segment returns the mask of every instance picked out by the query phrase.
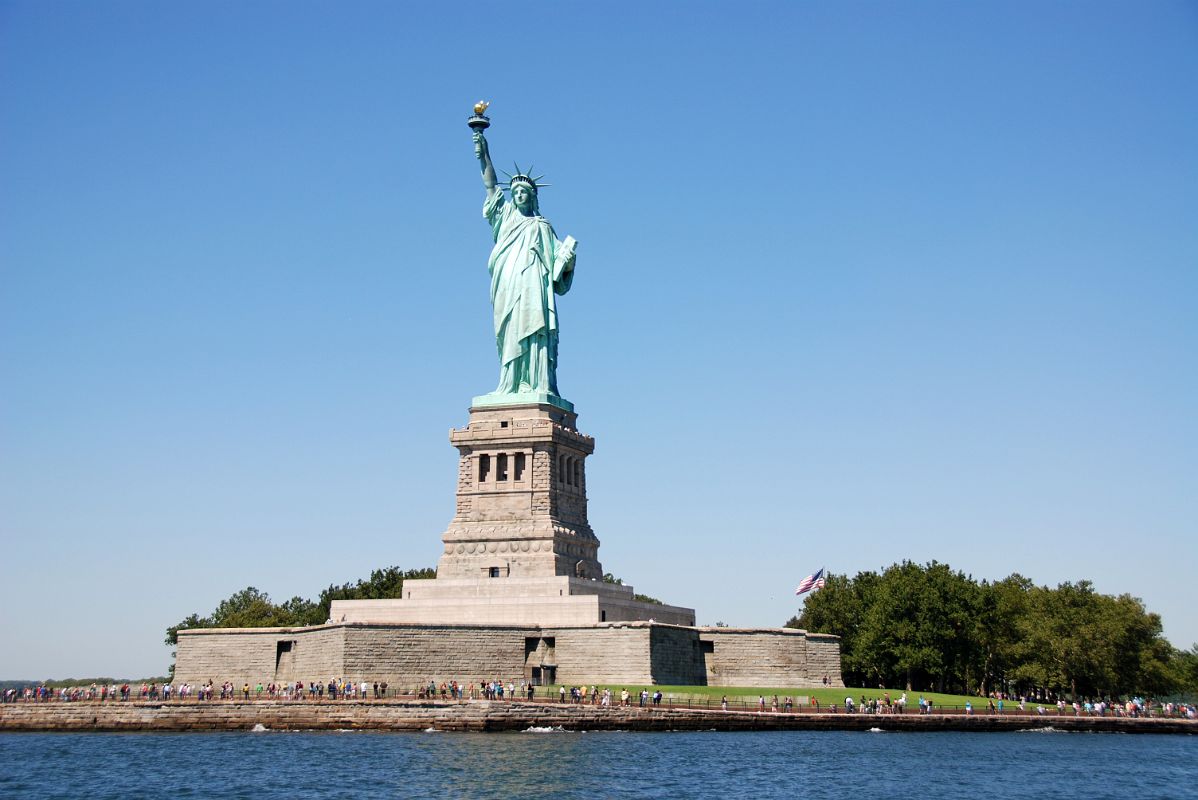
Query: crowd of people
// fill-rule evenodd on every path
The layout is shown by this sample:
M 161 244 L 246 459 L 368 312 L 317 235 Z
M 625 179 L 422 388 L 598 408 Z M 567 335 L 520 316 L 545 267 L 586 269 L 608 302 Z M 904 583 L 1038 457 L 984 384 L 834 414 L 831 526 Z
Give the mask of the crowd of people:
M 636 696 L 624 688 L 615 696 L 611 689 L 585 685 L 572 687 L 542 688 L 539 699 L 535 684 L 525 680 L 511 681 L 495 680 L 463 683 L 456 680 L 437 682 L 431 679 L 392 696 L 388 681 L 360 681 L 333 678 L 327 681 L 261 682 L 256 683 L 225 681 L 217 685 L 212 681 L 201 684 L 144 682 L 138 687 L 127 684 L 96 684 L 68 687 L 33 686 L 6 690 L 3 695 L 3 702 L 152 701 L 211 701 L 215 699 L 250 701 L 356 700 L 383 699 L 394 696 L 451 701 L 482 700 L 521 700 L 595 705 L 604 707 L 633 705 L 634 701 L 640 707 L 661 705 L 663 692 L 643 689 Z
M 392 697 L 453 701 L 485 700 L 498 701 L 525 700 L 580 705 L 652 708 L 661 705 L 664 697 L 660 689 L 650 692 L 646 687 L 634 693 L 625 688 L 614 694 L 612 689 L 595 685 L 540 687 L 526 681 L 498 680 L 469 682 L 431 680 L 394 692 L 388 682 L 332 678 L 327 681 L 257 682 L 208 682 L 201 684 L 146 681 L 138 685 L 112 683 L 57 687 L 44 684 L 3 690 L 3 703 L 42 702 L 214 701 L 265 701 L 380 700 Z M 1198 719 L 1195 704 L 1175 702 L 1158 703 L 1140 696 L 1125 700 L 1067 701 L 1059 698 L 1055 704 L 1030 703 L 1025 696 L 1016 700 L 997 693 L 987 699 L 986 715 L 1025 714 L 1071 716 L 1166 717 Z M 904 714 L 909 703 L 906 691 L 894 699 L 888 691 L 878 696 L 845 697 L 844 704 L 830 703 L 823 711 L 833 713 L 842 710 L 851 714 Z M 759 713 L 793 713 L 796 706 L 795 698 L 758 695 L 755 711 Z M 726 694 L 719 703 L 721 710 L 752 710 L 751 701 L 736 699 L 731 708 Z M 932 698 L 919 695 L 918 714 L 934 714 L 938 707 Z M 973 701 L 966 701 L 963 708 L 940 709 L 942 713 L 975 714 Z M 821 712 L 820 700 L 814 696 L 802 698 L 813 712 Z M 691 707 L 704 705 L 691 700 L 686 703 Z
M 1042 703 L 1031 704 L 1026 697 L 1020 697 L 1009 706 L 1007 696 L 997 693 L 987 699 L 986 715 L 1003 715 L 1015 713 L 1023 715 L 1050 715 L 1139 717 L 1152 716 L 1178 717 L 1198 720 L 1198 711 L 1194 704 L 1169 702 L 1161 704 L 1139 696 L 1123 701 L 1074 701 L 1070 703 L 1060 698 L 1054 705 L 1046 706 Z M 888 691 L 880 697 L 867 698 L 864 694 L 857 703 L 850 695 L 844 699 L 844 710 L 848 713 L 884 714 L 903 714 L 908 703 L 906 692 L 893 701 Z M 937 706 L 932 698 L 920 695 L 918 701 L 918 714 L 925 715 L 934 714 Z M 950 712 L 974 716 L 975 708 L 972 700 L 966 700 L 963 707 L 952 707 Z
M 330 679 L 327 684 L 319 681 L 278 683 L 272 682 L 243 683 L 239 686 L 228 680 L 217 686 L 212 680 L 203 684 L 142 682 L 139 688 L 128 684 L 96 684 L 61 687 L 42 685 L 8 689 L 3 692 L 3 702 L 9 703 L 16 702 L 139 701 L 230 700 L 279 700 L 380 698 L 388 696 L 388 685 L 386 681 L 370 683 L 341 679 Z
M 331 678 L 327 681 L 258 682 L 254 683 L 225 681 L 217 685 L 214 680 L 199 684 L 187 682 L 172 683 L 142 682 L 139 687 L 126 683 L 99 684 L 59 687 L 42 684 L 4 690 L 0 699 L 6 703 L 24 702 L 139 701 L 284 700 L 352 700 L 385 699 L 392 695 L 392 689 L 386 680 L 376 681 Z M 534 696 L 534 685 L 523 680 L 518 683 L 496 680 L 467 684 L 456 681 L 444 681 L 439 685 L 431 680 L 400 692 L 398 696 L 425 699 L 464 700 L 468 699 L 509 700 L 525 697 L 531 701 Z

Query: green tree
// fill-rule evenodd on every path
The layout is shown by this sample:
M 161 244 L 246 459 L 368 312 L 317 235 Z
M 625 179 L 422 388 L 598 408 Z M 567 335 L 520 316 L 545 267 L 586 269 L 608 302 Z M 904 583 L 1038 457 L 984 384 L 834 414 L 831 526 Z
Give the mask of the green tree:
M 1012 671 L 1027 658 L 1027 652 L 1025 632 L 1028 627 L 1029 600 L 1028 595 L 1032 588 L 1032 582 L 1017 573 L 992 584 L 983 580 L 979 587 L 977 611 L 973 634 L 976 644 L 980 678 L 979 693 L 984 696 L 999 686 L 1005 690 Z
M 1161 619 L 1158 614 L 1148 612 L 1139 599 L 1126 594 L 1115 597 L 1100 595 L 1105 635 L 1111 639 L 1113 646 L 1109 675 L 1110 681 L 1103 694 L 1134 694 L 1148 696 L 1167 694 L 1177 689 L 1175 675 L 1170 665 L 1176 651 L 1163 636 Z
M 295 595 L 278 607 L 281 618 L 289 620 L 285 625 L 294 626 L 303 626 L 321 624 L 328 619 L 327 613 L 322 610 L 320 604 Z
M 401 598 L 403 594 L 403 582 L 408 579 L 430 579 L 436 577 L 436 569 L 427 568 L 403 571 L 397 565 L 385 568 L 373 570 L 367 579 L 340 585 L 331 585 L 321 592 L 317 602 L 319 621 L 323 622 L 329 618 L 332 600 L 377 599 L 388 599 Z
M 898 685 L 985 694 L 994 689 L 1044 698 L 1065 693 L 1074 696 L 1161 696 L 1198 689 L 1198 646 L 1190 651 L 1176 651 L 1162 635 L 1161 620 L 1134 597 L 1098 594 L 1089 582 L 1064 583 L 1054 589 L 1036 586 L 1018 573 L 995 583 L 980 582 L 935 561 L 923 566 L 906 561 L 878 573 L 862 571 L 854 579 L 829 574 L 825 588 L 807 596 L 802 613 L 785 624 L 841 636 L 842 672 L 850 685 Z
M 878 681 L 900 681 L 910 690 L 925 679 L 939 691 L 964 687 L 968 679 L 968 666 L 973 654 L 974 644 L 971 635 L 976 612 L 976 585 L 963 574 L 935 561 L 923 567 L 908 561 L 889 568 L 882 574 L 865 615 L 859 647 L 871 653 Z
M 186 629 L 240 627 L 278 627 L 308 624 L 311 615 L 303 616 L 307 602 L 297 597 L 280 606 L 273 604 L 267 594 L 251 586 L 237 592 L 219 603 L 217 607 L 210 615 L 202 617 L 193 613 L 179 623 L 166 630 L 166 644 L 176 645 L 178 632 Z
M 404 571 L 393 566 L 374 570 L 368 578 L 337 586 L 330 586 L 320 594 L 317 602 L 296 596 L 280 604 L 273 603 L 268 594 L 251 586 L 237 592 L 220 602 L 211 614 L 204 616 L 192 614 L 166 631 L 166 644 L 177 645 L 179 630 L 213 628 L 294 627 L 321 624 L 328 620 L 331 602 L 336 599 L 382 599 L 402 597 L 403 582 L 407 579 L 435 578 L 435 569 L 428 568 Z
M 251 586 L 234 594 L 219 603 L 212 615 L 213 627 L 269 627 L 279 624 L 280 609 L 271 602 L 269 595 Z
M 1042 588 L 1033 593 L 1037 620 L 1032 634 L 1035 647 L 1035 660 L 1040 661 L 1044 688 L 1068 690 L 1071 699 L 1077 700 L 1082 692 L 1088 695 L 1096 692 L 1099 686 L 1113 683 L 1110 666 L 1113 645 L 1103 624 L 1101 602 L 1089 581 L 1060 584 L 1055 590 Z

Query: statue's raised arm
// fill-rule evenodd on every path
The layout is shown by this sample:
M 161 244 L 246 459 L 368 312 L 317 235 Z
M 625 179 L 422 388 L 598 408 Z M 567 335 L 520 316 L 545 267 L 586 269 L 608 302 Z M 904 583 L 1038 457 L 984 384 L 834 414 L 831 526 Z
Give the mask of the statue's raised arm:
M 489 147 L 484 135 L 481 131 L 475 131 L 473 137 L 475 148 L 475 154 L 479 161 L 482 172 L 482 177 L 485 188 L 489 194 L 494 191 L 498 185 L 495 170 L 489 152 Z

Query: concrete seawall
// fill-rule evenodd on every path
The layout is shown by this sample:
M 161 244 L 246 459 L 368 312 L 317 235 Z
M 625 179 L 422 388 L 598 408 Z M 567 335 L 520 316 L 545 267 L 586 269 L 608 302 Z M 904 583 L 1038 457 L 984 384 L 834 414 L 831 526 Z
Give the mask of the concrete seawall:
M 1198 734 L 1198 720 L 1052 716 L 878 715 L 861 714 L 728 712 L 690 709 L 611 708 L 502 701 L 439 702 L 429 701 L 365 701 L 310 702 L 306 701 L 202 702 L 110 702 L 24 703 L 0 705 L 0 731 L 115 731 L 136 732 L 223 731 L 250 730 L 257 725 L 276 730 L 334 730 L 355 729 L 385 731 L 519 731 L 534 727 L 558 727 L 573 730 L 691 731 L 698 730 L 736 731 L 740 730 L 957 731 L 990 732 L 1051 728 L 1063 731 Z

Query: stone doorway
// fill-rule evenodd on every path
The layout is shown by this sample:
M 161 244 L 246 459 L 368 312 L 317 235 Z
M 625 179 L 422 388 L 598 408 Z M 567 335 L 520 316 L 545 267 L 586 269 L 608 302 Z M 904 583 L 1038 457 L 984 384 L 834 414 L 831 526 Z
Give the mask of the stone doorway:
M 276 651 L 276 658 L 275 679 L 280 680 L 289 677 L 293 671 L 295 657 L 295 653 L 297 642 L 294 640 L 281 640 L 277 642 Z

